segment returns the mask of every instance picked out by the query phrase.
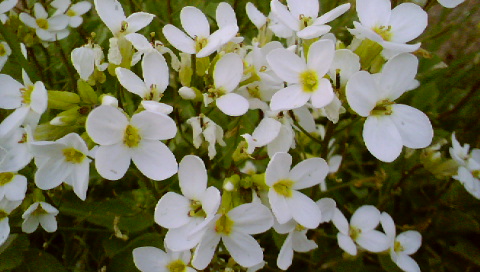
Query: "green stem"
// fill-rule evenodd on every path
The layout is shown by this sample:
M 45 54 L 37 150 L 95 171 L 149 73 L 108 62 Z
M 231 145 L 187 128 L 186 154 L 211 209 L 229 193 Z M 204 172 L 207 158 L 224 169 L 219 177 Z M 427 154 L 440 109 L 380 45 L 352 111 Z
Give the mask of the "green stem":
M 75 92 L 77 92 L 77 86 L 75 77 L 75 73 L 70 65 L 69 66 L 68 60 L 62 47 L 58 40 L 57 41 L 56 39 L 55 44 L 59 50 L 61 57 L 62 61 L 67 69 L 68 74 L 69 74 L 72 86 Z

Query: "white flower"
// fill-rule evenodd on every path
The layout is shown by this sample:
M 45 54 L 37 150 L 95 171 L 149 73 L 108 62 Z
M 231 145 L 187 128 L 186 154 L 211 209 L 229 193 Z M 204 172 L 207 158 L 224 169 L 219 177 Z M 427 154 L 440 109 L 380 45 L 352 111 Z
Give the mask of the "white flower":
M 14 109 L 16 110 L 1 122 L 0 127 L 0 137 L 4 137 L 22 124 L 29 125 L 32 129 L 36 127 L 41 116 L 47 108 L 48 98 L 47 92 L 43 83 L 38 81 L 34 84 L 31 82 L 26 73 L 22 71 L 24 85 L 18 82 L 8 75 L 0 74 L 0 96 L 0 108 L 7 109 Z
M 288 9 L 277 0 L 273 0 L 271 3 L 271 10 L 281 22 L 292 30 L 295 31 L 297 36 L 303 39 L 311 39 L 316 38 L 329 32 L 332 27 L 325 25 L 325 24 L 337 18 L 350 9 L 350 3 L 341 5 L 319 17 L 317 17 L 319 12 L 319 0 L 287 0 Z
M 271 100 L 270 106 L 272 110 L 288 110 L 300 107 L 304 105 L 310 100 L 314 108 L 321 108 L 327 105 L 332 101 L 334 94 L 332 86 L 329 80 L 324 77 L 329 69 L 334 57 L 335 47 L 334 43 L 329 40 L 319 40 L 310 46 L 308 57 L 306 62 L 294 53 L 285 49 L 275 49 L 267 55 L 267 60 L 272 70 L 283 80 L 290 84 L 289 86 L 280 90 L 274 94 Z
M 118 67 L 114 70 L 121 85 L 127 89 L 130 92 L 138 95 L 145 100 L 159 101 L 163 95 L 163 93 L 167 87 L 169 82 L 169 70 L 164 57 L 158 51 L 152 51 L 144 55 L 142 62 L 142 68 L 144 80 L 140 79 L 136 74 L 129 70 L 124 68 Z
M 10 233 L 9 219 L 8 217 L 11 212 L 19 206 L 22 202 L 23 201 L 10 201 L 5 198 L 1 199 L 0 200 L 0 246 L 3 244 L 8 237 Z
M 226 146 L 226 144 L 223 140 L 223 135 L 224 133 L 222 128 L 210 119 L 203 115 L 199 115 L 201 116 L 192 117 L 187 120 L 186 123 L 192 126 L 193 134 L 193 144 L 198 150 L 204 139 L 208 144 L 208 155 L 210 159 L 214 158 L 216 154 L 216 150 L 215 145 L 217 143 L 221 146 Z
M 86 122 L 86 130 L 92 140 L 100 145 L 95 155 L 95 165 L 97 170 L 102 177 L 112 180 L 117 180 L 123 177 L 128 169 L 131 160 L 144 175 L 154 180 L 163 180 L 168 178 L 175 174 L 178 166 L 175 157 L 168 147 L 163 143 L 159 141 L 173 138 L 177 131 L 175 123 L 171 118 L 164 114 L 147 111 L 143 111 L 132 116 L 130 120 L 126 115 L 117 108 L 105 104 L 94 109 L 89 115 Z
M 389 251 L 392 261 L 399 267 L 404 271 L 409 272 L 420 272 L 420 268 L 413 258 L 409 256 L 415 253 L 420 248 L 422 241 L 422 237 L 420 233 L 416 231 L 407 231 L 403 232 L 396 236 L 396 230 L 394 222 L 391 216 L 384 212 L 381 215 L 381 223 L 389 241 L 389 245 L 390 249 Z
M 367 38 L 378 43 L 384 48 L 383 53 L 385 57 L 390 58 L 399 53 L 406 52 L 412 52 L 416 50 L 420 47 L 420 43 L 411 45 L 406 43 L 418 37 L 425 29 L 428 23 L 428 14 L 419 6 L 412 3 L 403 3 L 397 6 L 392 11 L 390 0 L 356 0 L 356 9 L 360 22 L 354 22 L 355 29 L 348 30 L 360 40 Z
M 399 156 L 403 146 L 416 149 L 427 147 L 431 142 L 433 135 L 433 129 L 427 116 L 422 112 L 410 106 L 395 103 L 393 102 L 405 92 L 415 87 L 419 83 L 414 80 L 418 65 L 418 59 L 412 55 L 406 53 L 397 55 L 385 64 L 381 73 L 372 75 L 365 71 L 356 72 L 348 82 L 346 88 L 346 96 L 350 107 L 362 117 L 367 117 L 363 130 L 363 138 L 370 153 L 380 160 L 386 162 L 391 162 Z
M 11 172 L 0 172 L 0 200 L 4 198 L 10 201 L 20 201 L 25 198 L 25 194 L 27 190 L 27 179 L 22 175 Z
M 452 133 L 452 139 L 451 137 L 452 143 L 452 147 L 449 148 L 449 152 L 452 158 L 460 165 L 464 166 L 468 163 L 467 162 L 470 157 L 469 153 L 470 145 L 466 144 L 462 147 L 456 138 L 455 133 Z
M 389 248 L 389 241 L 384 233 L 383 233 L 374 229 L 380 224 L 380 213 L 376 207 L 369 205 L 364 205 L 356 210 L 352 216 L 349 224 L 347 220 L 340 210 L 336 208 L 332 221 L 339 232 L 337 235 L 338 244 L 343 250 L 353 256 L 357 255 L 357 248 L 355 243 L 365 250 L 376 253 L 384 251 Z
M 455 137 L 455 132 L 452 135 L 452 147 L 449 149 L 451 157 L 459 164 L 458 173 L 453 178 L 459 181 L 471 195 L 480 200 L 480 149 L 474 149 L 469 153 L 470 146 L 466 144 L 462 147 Z
M 201 270 L 205 269 L 210 262 L 214 254 L 216 248 L 221 239 L 233 259 L 240 265 L 244 267 L 251 267 L 261 263 L 263 260 L 263 253 L 259 243 L 250 235 L 264 232 L 271 228 L 273 224 L 273 218 L 268 208 L 261 204 L 257 203 L 250 203 L 238 206 L 229 211 L 225 214 L 218 214 L 204 227 L 202 239 L 195 249 L 192 265 L 196 268 Z
M 2 0 L 4 1 L 0 2 L 0 20 L 3 24 L 4 23 L 6 22 L 8 18 L 6 14 L 5 14 L 16 6 L 18 2 L 18 0 Z
M 132 58 L 132 66 L 136 64 L 140 60 L 142 56 L 151 52 L 158 52 L 162 54 L 168 53 L 171 58 L 171 65 L 174 70 L 178 71 L 180 67 L 180 62 L 177 57 L 170 48 L 164 46 L 161 42 L 157 40 L 150 42 L 142 35 L 137 33 L 130 33 L 126 35 L 125 34 L 125 38 L 132 43 L 133 46 L 137 51 Z
M 108 68 L 108 63 L 104 62 L 104 54 L 100 46 L 96 44 L 89 43 L 81 47 L 75 49 L 71 53 L 71 57 L 72 63 L 74 67 L 80 76 L 84 81 L 88 81 L 89 78 L 94 72 L 96 68 L 99 71 L 103 71 Z
M 176 251 L 192 249 L 199 241 L 202 236 L 188 237 L 189 232 L 201 223 L 212 220 L 220 204 L 220 193 L 217 188 L 212 186 L 207 188 L 207 172 L 204 163 L 199 157 L 191 155 L 186 155 L 182 160 L 179 165 L 178 175 L 180 188 L 184 196 L 178 194 L 173 192 L 169 192 L 160 199 L 156 206 L 154 216 L 155 222 L 161 226 L 169 229 L 165 239 L 165 245 L 169 248 Z
M 265 174 L 265 179 L 266 185 L 270 187 L 268 194 L 269 202 L 274 215 L 280 224 L 284 224 L 293 218 L 298 224 L 311 229 L 316 228 L 321 221 L 321 212 L 315 202 L 305 195 L 297 190 L 305 189 L 318 184 L 325 178 L 328 172 L 328 164 L 321 158 L 311 158 L 303 161 L 290 170 L 292 162 L 291 154 L 279 152 L 273 156 L 268 165 Z
M 22 216 L 24 220 L 22 224 L 22 231 L 26 233 L 33 233 L 38 227 L 40 224 L 44 230 L 48 232 L 55 232 L 57 229 L 57 222 L 55 217 L 59 212 L 56 208 L 49 204 L 45 202 L 35 202 L 26 210 Z
M 140 247 L 133 250 L 133 259 L 136 267 L 142 272 L 195 272 L 196 270 L 192 268 L 187 266 L 191 258 L 191 254 L 189 250 L 183 251 L 172 251 L 166 248 L 166 253 L 162 250 L 155 247 Z
M 447 8 L 454 8 L 465 1 L 466 0 L 438 0 L 438 4 L 439 3 L 443 6 Z
M 24 168 L 30 162 L 33 157 L 29 149 L 29 137 L 27 134 L 26 129 L 22 128 L 15 128 L 9 133 L 3 137 L 0 138 L 0 172 L 18 171 Z
M 63 14 L 67 15 L 69 20 L 69 26 L 75 28 L 79 26 L 83 21 L 82 15 L 88 12 L 91 8 L 91 3 L 86 1 L 81 1 L 76 3 L 72 5 L 71 0 L 56 0 L 51 3 L 51 6 L 57 9 L 54 15 Z
M 20 20 L 28 26 L 35 29 L 37 35 L 41 40 L 46 41 L 51 41 L 60 40 L 68 36 L 69 32 L 66 28 L 69 22 L 68 16 L 61 14 L 55 15 L 49 18 L 48 14 L 44 7 L 39 3 L 35 3 L 34 8 L 34 12 L 35 18 L 30 15 L 26 13 L 21 13 L 19 16 Z
M 203 12 L 197 8 L 190 6 L 184 7 L 180 13 L 180 18 L 182 26 L 187 34 L 171 24 L 167 24 L 163 29 L 163 34 L 172 46 L 185 53 L 194 54 L 199 58 L 208 56 L 228 42 L 234 37 L 238 31 L 238 27 L 236 24 L 236 19 L 233 12 L 233 19 L 230 13 L 234 10 L 226 3 L 221 3 L 217 8 L 216 16 L 219 29 L 210 35 L 210 26 L 207 18 Z
M 5 64 L 8 59 L 8 58 L 12 52 L 11 49 L 7 43 L 2 41 L 1 43 L 0 41 L 0 71 L 2 70 Z

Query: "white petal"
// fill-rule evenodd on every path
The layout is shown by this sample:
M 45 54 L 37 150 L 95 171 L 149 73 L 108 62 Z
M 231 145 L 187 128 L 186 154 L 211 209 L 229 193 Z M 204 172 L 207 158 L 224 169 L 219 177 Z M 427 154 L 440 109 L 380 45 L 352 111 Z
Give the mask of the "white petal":
M 292 237 L 293 233 L 289 233 L 282 246 L 278 255 L 277 261 L 277 265 L 280 269 L 285 270 L 287 270 L 290 266 L 292 264 L 293 256 Z
M 75 11 L 76 15 L 82 15 L 89 11 L 91 8 L 91 3 L 86 1 L 82 1 L 77 3 L 71 6 L 71 10 Z
M 34 13 L 36 18 L 47 18 L 48 16 L 48 14 L 45 9 L 42 5 L 41 3 L 35 3 L 34 8 Z
M 308 188 L 320 183 L 327 176 L 328 172 L 328 166 L 324 159 L 320 158 L 310 158 L 303 161 L 299 163 L 290 171 L 289 178 L 295 182 L 292 188 L 298 190 Z
M 56 15 L 48 19 L 49 29 L 47 30 L 52 31 L 60 31 L 65 29 L 68 25 L 69 21 L 69 17 L 65 15 L 61 14 L 62 15 Z M 58 40 L 63 39 L 59 37 Z M 55 34 L 57 33 L 52 33 Z
M 350 3 L 346 3 L 348 4 L 344 4 L 337 7 L 324 14 L 318 18 L 314 21 L 313 25 L 318 25 L 325 24 L 332 21 L 342 15 L 350 9 Z
M 36 19 L 34 18 L 30 15 L 22 12 L 19 16 L 19 19 L 28 26 L 32 28 L 37 28 L 38 26 L 36 22 Z
M 399 254 L 397 258 L 396 263 L 403 271 L 410 272 L 419 272 L 421 271 L 420 268 L 414 259 L 409 256 L 405 254 Z
M 377 90 L 377 86 L 372 75 L 365 71 L 361 71 L 352 75 L 346 86 L 346 94 L 347 100 L 351 108 L 361 116 L 365 117 L 369 115 L 371 111 L 375 108 L 376 104 L 380 97 L 380 91 Z
M 176 135 L 177 129 L 175 122 L 168 115 L 156 112 L 147 111 L 143 111 L 132 116 L 130 124 L 139 130 L 139 133 L 142 139 L 149 140 L 164 140 L 173 138 Z
M 166 270 L 166 266 L 168 265 L 168 257 L 166 253 L 162 250 L 155 247 L 140 247 L 134 249 L 132 253 L 133 255 L 133 260 L 136 266 L 140 271 L 145 272 L 156 272 Z
M 370 28 L 377 26 L 386 26 L 390 17 L 391 11 L 391 4 L 389 0 L 357 0 L 356 5 L 356 9 L 360 21 L 365 27 Z
M 301 107 L 305 105 L 311 96 L 311 94 L 303 91 L 301 85 L 295 84 L 287 87 L 276 92 L 272 97 L 270 104 L 271 110 L 276 111 L 289 110 Z
M 145 82 L 147 88 L 151 88 L 154 84 L 159 92 L 163 93 L 167 87 L 169 83 L 169 70 L 165 59 L 162 54 L 157 51 L 153 51 L 144 55 L 142 63 L 142 67 L 143 75 Z
M 98 14 L 101 19 L 107 26 L 114 35 L 120 32 L 121 28 L 122 21 L 125 21 L 126 19 L 123 9 L 120 3 L 116 0 L 94 0 L 95 7 Z
M 243 74 L 243 64 L 242 60 L 240 56 L 234 53 L 229 53 L 225 55 L 216 63 L 213 76 L 216 88 L 223 88 L 225 92 L 230 92 L 234 90 L 238 85 Z
M 4 185 L 5 193 L 5 198 L 6 198 L 10 201 L 19 201 L 24 199 L 27 188 L 27 178 L 21 175 L 15 175 L 11 182 L 8 183 Z
M 143 35 L 136 33 L 130 33 L 126 35 L 125 34 L 125 38 L 132 43 L 136 50 L 141 51 L 147 51 L 153 49 L 153 47 L 151 43 Z
M 213 52 L 217 50 L 232 39 L 234 38 L 238 31 L 238 26 L 234 25 L 229 25 L 219 29 L 213 33 L 209 36 L 207 45 L 197 53 L 197 57 L 200 58 L 206 57 L 213 53 Z
M 283 224 L 287 222 L 293 218 L 289 208 L 286 200 L 284 196 L 282 196 L 275 192 L 273 188 L 271 188 L 268 193 L 268 196 L 271 209 L 277 220 L 280 224 Z
M 393 246 L 394 241 L 396 234 L 396 229 L 395 224 L 392 217 L 387 213 L 386 212 L 382 212 L 381 215 L 380 220 L 382 227 L 390 242 L 390 246 Z
M 318 84 L 319 84 L 317 90 L 316 89 L 314 93 L 312 93 L 311 98 L 312 106 L 315 108 L 321 108 L 325 107 L 330 104 L 333 100 L 335 96 L 331 83 L 328 79 L 324 78 L 321 78 Z
M 268 186 L 273 186 L 277 182 L 283 179 L 288 179 L 289 175 L 290 167 L 292 163 L 292 159 L 291 155 L 287 153 L 279 152 L 274 155 L 270 161 L 267 167 L 265 174 L 265 181 Z
M 127 18 L 126 17 L 126 21 L 128 25 L 126 33 L 130 33 L 136 32 L 141 29 L 142 29 L 148 25 L 149 25 L 155 16 L 155 15 L 149 13 L 141 12 L 137 12 L 132 14 Z
M 358 236 L 356 240 L 355 240 L 358 245 L 367 250 L 371 252 L 375 252 L 376 253 L 384 251 L 388 249 L 390 245 L 389 241 L 386 236 L 385 234 L 375 230 L 371 230 L 373 231 L 363 232 Z
M 403 53 L 396 56 L 387 62 L 384 66 L 381 73 L 379 85 L 386 90 L 386 97 L 393 101 L 402 95 L 407 90 L 414 80 L 417 72 L 418 64 L 418 59 L 414 56 L 407 53 Z
M 322 215 L 322 218 L 321 223 L 326 222 L 328 222 L 332 220 L 336 211 L 336 203 L 333 199 L 329 198 L 323 198 L 317 201 L 316 202 L 316 203 L 320 210 Z
M 247 267 L 253 266 L 259 263 L 263 260 L 263 252 L 260 246 L 256 240 L 251 236 L 242 232 L 238 232 L 234 231 L 228 236 L 223 236 L 223 242 L 232 257 L 236 262 L 242 266 Z
M 319 224 L 321 220 L 321 212 L 319 208 L 314 201 L 300 192 L 292 190 L 292 197 L 286 198 L 287 204 L 289 208 L 292 215 L 296 222 L 307 228 L 312 229 L 316 228 Z
M 269 143 L 276 138 L 279 132 L 280 132 L 281 124 L 280 122 L 272 118 L 267 117 L 267 118 L 262 119 L 262 120 L 255 129 L 253 133 L 252 134 L 252 139 L 254 146 L 258 147 L 267 145 Z
M 20 91 L 24 86 L 12 78 L 10 75 L 0 74 L 0 80 L 2 83 L 0 86 L 0 108 L 5 109 L 14 109 L 20 107 L 22 99 Z
M 24 122 L 28 115 L 30 110 L 29 107 L 22 107 L 18 108 L 12 113 L 3 120 L 0 124 L 0 137 L 4 137 L 17 128 Z
M 139 78 L 136 74 L 129 70 L 121 67 L 116 67 L 115 72 L 120 83 L 120 84 L 130 92 L 138 95 L 143 98 L 144 98 L 149 91 L 149 89 L 146 85 L 143 80 Z
M 297 32 L 297 36 L 300 38 L 305 39 L 312 39 L 317 38 L 327 33 L 331 30 L 331 27 L 326 25 L 311 25 Z
M 292 237 L 292 245 L 294 250 L 298 252 L 307 252 L 312 250 L 318 247 L 318 246 L 313 240 L 309 240 L 306 235 L 307 230 L 302 230 L 304 231 L 294 231 Z
M 402 150 L 403 144 L 402 138 L 392 119 L 387 116 L 382 116 L 378 117 L 374 116 L 369 116 L 364 125 L 363 132 L 363 136 L 366 146 L 370 153 L 378 159 L 385 162 L 391 162 L 399 156 Z
M 292 145 L 294 140 L 294 133 L 292 127 L 288 124 L 286 125 L 282 125 L 279 132 L 277 137 L 271 142 L 268 144 L 267 148 L 269 157 L 273 157 L 275 153 L 280 152 L 288 152 Z
M 428 117 L 422 112 L 412 107 L 406 105 L 396 104 L 392 106 L 392 113 L 391 118 L 401 136 L 403 145 L 404 145 L 410 148 L 424 148 L 430 145 L 433 137 L 433 129 Z
M 249 234 L 255 234 L 262 233 L 266 231 L 272 227 L 273 223 L 273 217 L 270 211 L 267 207 L 262 204 L 256 203 L 247 203 L 236 207 L 228 212 L 228 216 L 235 221 L 235 230 L 238 231 Z
M 349 254 L 353 256 L 356 256 L 357 254 L 357 248 L 353 240 L 348 236 L 341 233 L 338 233 L 337 236 L 337 240 L 340 248 L 342 249 Z
M 202 208 L 208 216 L 212 216 L 216 214 L 217 211 L 221 201 L 220 191 L 215 187 L 211 186 L 212 187 L 208 187 L 206 191 L 201 195 L 200 200 L 202 204 Z
M 404 250 L 402 251 L 406 254 L 410 255 L 415 253 L 420 248 L 422 241 L 422 237 L 420 233 L 416 231 L 406 231 L 401 233 L 397 236 L 395 240 L 399 242 L 402 246 Z
M 375 229 L 378 225 L 380 221 L 380 212 L 376 207 L 369 205 L 364 205 L 357 209 L 353 215 L 352 216 L 350 222 L 351 225 L 362 230 L 363 231 L 369 231 Z
M 114 107 L 110 106 L 103 105 L 98 107 L 91 111 L 87 118 L 86 125 L 86 130 L 92 140 L 97 143 L 103 145 L 108 145 L 118 143 L 122 141 L 124 136 L 124 132 L 129 122 L 127 118 L 121 111 Z
M 466 0 L 438 0 L 439 3 L 443 6 L 447 8 L 454 8 L 465 1 Z
M 318 16 L 319 10 L 319 2 L 316 0 L 287 0 L 287 4 L 290 11 L 295 18 L 299 18 L 301 15 L 309 17 L 315 18 Z
M 51 214 L 44 214 L 39 216 L 39 222 L 45 231 L 50 232 L 48 233 L 55 232 L 57 229 L 57 222 L 55 217 Z
M 191 6 L 188 6 L 181 9 L 180 18 L 183 29 L 186 31 L 191 38 L 207 38 L 210 34 L 210 26 L 206 16 L 202 11 L 195 7 Z
M 49 159 L 48 162 L 43 165 L 39 168 L 35 174 L 35 183 L 40 189 L 44 190 L 48 190 L 56 187 L 62 183 L 68 175 L 71 175 L 72 167 L 62 160 Z
M 118 180 L 124 176 L 129 167 L 131 158 L 128 149 L 121 143 L 105 146 L 99 146 L 96 152 L 95 157 L 95 165 L 98 172 L 102 177 L 111 180 Z
M 132 159 L 134 163 L 141 172 L 146 176 L 151 179 L 156 180 L 164 180 L 168 178 L 177 173 L 178 169 L 178 165 L 175 157 L 168 147 L 163 143 L 159 141 L 143 140 L 137 148 L 132 149 Z
M 79 47 L 81 48 L 75 48 L 71 53 L 71 57 L 74 67 L 79 74 L 81 79 L 87 81 L 90 76 L 94 71 L 94 52 L 92 49 L 84 47 Z
M 195 42 L 182 31 L 176 27 L 172 25 L 169 24 L 164 26 L 162 30 L 165 37 L 172 46 L 181 51 L 188 54 L 195 54 L 196 52 L 195 46 Z
M 202 270 L 206 268 L 210 262 L 213 257 L 215 250 L 217 246 L 220 241 L 220 236 L 216 235 L 213 230 L 208 230 L 204 235 L 201 241 L 196 248 L 193 256 L 192 263 L 193 267 L 198 268 L 196 269 Z
M 73 180 L 73 188 L 75 193 L 81 200 L 85 200 L 88 188 L 89 182 L 89 163 L 88 159 L 83 159 L 86 160 L 79 165 L 78 166 L 77 165 L 71 175 L 71 179 Z
M 267 55 L 267 60 L 272 70 L 283 80 L 289 83 L 299 83 L 299 74 L 304 71 L 305 71 L 307 67 L 304 60 L 303 60 L 298 56 L 294 53 L 288 50 L 281 48 L 274 50 Z
M 267 17 L 256 8 L 255 5 L 249 2 L 246 5 L 246 11 L 247 15 L 252 22 L 257 28 L 260 28 L 267 23 Z
M 335 53 L 335 45 L 332 41 L 328 40 L 319 40 L 311 45 L 309 49 L 307 64 L 307 67 L 316 71 L 318 77 L 321 78 L 326 74 L 330 67 L 333 61 Z
M 178 177 L 179 179 L 179 184 L 183 194 L 188 198 L 194 200 L 200 200 L 200 197 L 204 192 L 206 190 L 208 177 L 204 162 L 197 156 L 191 155 L 186 155 L 182 160 L 179 165 Z
M 217 7 L 216 12 L 216 21 L 219 28 L 221 28 L 225 27 L 229 25 L 237 25 L 236 15 L 233 9 L 229 4 L 225 2 L 221 2 Z
M 22 224 L 22 231 L 26 233 L 32 233 L 38 228 L 39 222 L 38 218 L 34 216 L 30 216 L 24 220 Z M 0 235 L 0 243 L 2 242 L 1 239 L 1 232 Z M 0 228 L 1 230 L 1 226 L 0 224 Z
M 186 224 L 190 221 L 189 213 L 190 209 L 190 201 L 185 197 L 173 192 L 168 192 L 159 200 L 155 208 L 154 217 L 155 222 L 162 227 L 170 229 L 174 228 L 178 228 Z
M 176 251 L 180 251 L 187 250 L 191 249 L 197 245 L 203 237 L 203 229 L 193 235 L 191 234 L 204 220 L 199 217 L 194 217 L 186 224 L 181 227 L 173 229 L 169 229 L 165 237 L 165 246 L 172 250 Z
M 246 99 L 242 96 L 235 93 L 229 93 L 225 95 L 224 95 L 217 99 L 216 100 L 216 104 L 219 109 L 224 113 L 227 115 L 232 116 L 240 116 L 244 114 L 248 111 L 249 105 L 248 100 Z
M 295 31 L 299 31 L 300 29 L 298 17 L 294 17 L 286 7 L 277 0 L 273 0 L 270 5 L 271 7 L 271 11 L 282 24 Z M 315 17 L 317 16 L 316 14 Z
M 350 227 L 348 222 L 346 218 L 341 211 L 337 208 L 335 208 L 335 211 L 332 218 L 332 222 L 335 226 L 342 234 L 347 235 L 349 234 L 349 229 Z
M 416 4 L 412 3 L 402 3 L 394 8 L 392 11 L 389 23 L 389 27 L 391 25 L 392 41 L 401 43 L 405 43 L 414 39 L 418 37 L 425 29 L 428 23 L 428 15 L 421 7 Z

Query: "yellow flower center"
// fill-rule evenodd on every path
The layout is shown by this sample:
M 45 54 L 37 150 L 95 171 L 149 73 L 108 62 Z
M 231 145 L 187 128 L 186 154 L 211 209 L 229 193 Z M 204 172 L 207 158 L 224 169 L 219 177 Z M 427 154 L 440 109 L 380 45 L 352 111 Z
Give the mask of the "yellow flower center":
M 302 13 L 299 17 L 300 21 L 300 28 L 303 29 L 309 26 L 313 23 L 313 18 L 311 17 L 304 16 Z
M 231 220 L 227 215 L 223 214 L 217 221 L 215 225 L 215 231 L 218 233 L 222 233 L 226 235 L 229 235 L 233 229 L 234 221 Z
M 163 95 L 158 90 L 156 84 L 152 84 L 150 87 L 150 92 L 149 92 L 145 95 L 144 99 L 147 100 L 159 101 Z
M 306 92 L 311 93 L 317 90 L 319 82 L 319 80 L 316 72 L 312 70 L 306 70 L 300 74 L 300 82 L 302 86 L 303 91 Z
M 16 174 L 9 172 L 5 172 L 7 173 L 0 173 L 0 186 L 3 186 L 11 182 L 13 179 L 15 175 Z
M 22 98 L 22 103 L 28 105 L 31 103 L 31 95 L 34 89 L 34 86 L 30 85 L 28 86 L 20 89 L 21 94 Z
M 201 217 L 205 218 L 206 216 L 206 214 L 202 207 L 202 205 L 200 201 L 192 200 L 190 206 L 189 216 L 192 217 Z
M 76 16 L 76 12 L 71 9 L 69 9 L 66 13 L 66 15 L 72 17 Z
M 86 156 L 81 152 L 74 148 L 70 147 L 68 148 L 66 148 L 62 151 L 65 158 L 65 161 L 70 163 L 77 164 L 81 163 L 84 159 Z
M 141 140 L 141 136 L 139 134 L 138 129 L 130 125 L 128 125 L 125 131 L 124 138 L 123 140 L 124 144 L 130 148 L 133 148 L 138 146 Z
M 257 85 L 258 86 L 251 87 L 247 87 L 247 90 L 249 94 L 251 97 L 261 99 L 259 86 Z
M 4 212 L 6 211 L 0 210 L 0 221 L 5 218 L 8 217 L 8 213 Z
M 392 35 L 391 30 L 391 26 L 377 26 L 372 29 L 372 30 L 382 37 L 384 41 L 391 41 Z
M 36 22 L 39 28 L 47 30 L 49 27 L 48 20 L 44 18 L 40 18 L 36 19 Z
M 349 232 L 350 237 L 355 241 L 358 238 L 362 231 L 360 231 L 362 230 L 355 227 L 351 226 Z
M 379 116 L 384 115 L 391 115 L 392 113 L 391 105 L 393 104 L 395 104 L 387 99 L 386 99 L 377 103 L 377 104 L 374 109 L 370 112 L 370 115 L 375 115 Z
M 301 231 L 305 230 L 305 227 L 299 224 L 297 224 L 295 228 L 295 231 Z
M 35 216 L 42 216 L 40 215 L 48 214 L 48 212 L 43 209 L 41 205 L 38 205 L 38 206 L 35 211 L 32 212 L 32 215 Z
M 5 48 L 4 44 L 0 43 L 0 57 L 3 56 L 4 56 L 8 53 L 7 52 Z
M 186 271 L 186 266 L 182 260 L 175 260 L 167 265 L 167 267 L 168 271 L 173 272 L 182 272 Z
M 404 250 L 404 248 L 400 242 L 396 241 L 394 243 L 394 251 L 398 253 L 399 252 L 403 252 Z
M 294 181 L 288 179 L 284 179 L 277 182 L 273 185 L 273 189 L 279 194 L 286 197 L 292 197 L 292 187 L 294 183 Z
M 195 45 L 196 51 L 197 53 L 203 49 L 208 44 L 208 40 L 205 38 L 199 37 L 195 37 L 195 43 L 196 47 Z

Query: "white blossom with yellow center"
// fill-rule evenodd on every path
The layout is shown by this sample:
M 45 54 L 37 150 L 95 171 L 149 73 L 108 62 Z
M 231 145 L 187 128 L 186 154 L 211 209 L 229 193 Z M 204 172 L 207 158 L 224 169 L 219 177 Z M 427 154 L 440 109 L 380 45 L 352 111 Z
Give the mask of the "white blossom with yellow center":
M 19 16 L 20 20 L 28 26 L 35 29 L 37 35 L 41 40 L 46 41 L 51 41 L 60 40 L 68 36 L 69 32 L 67 28 L 69 21 L 68 16 L 61 14 L 56 15 L 49 17 L 47 12 L 41 3 L 35 3 L 34 8 L 34 13 L 35 17 L 33 17 L 29 14 L 25 13 L 21 13 Z

